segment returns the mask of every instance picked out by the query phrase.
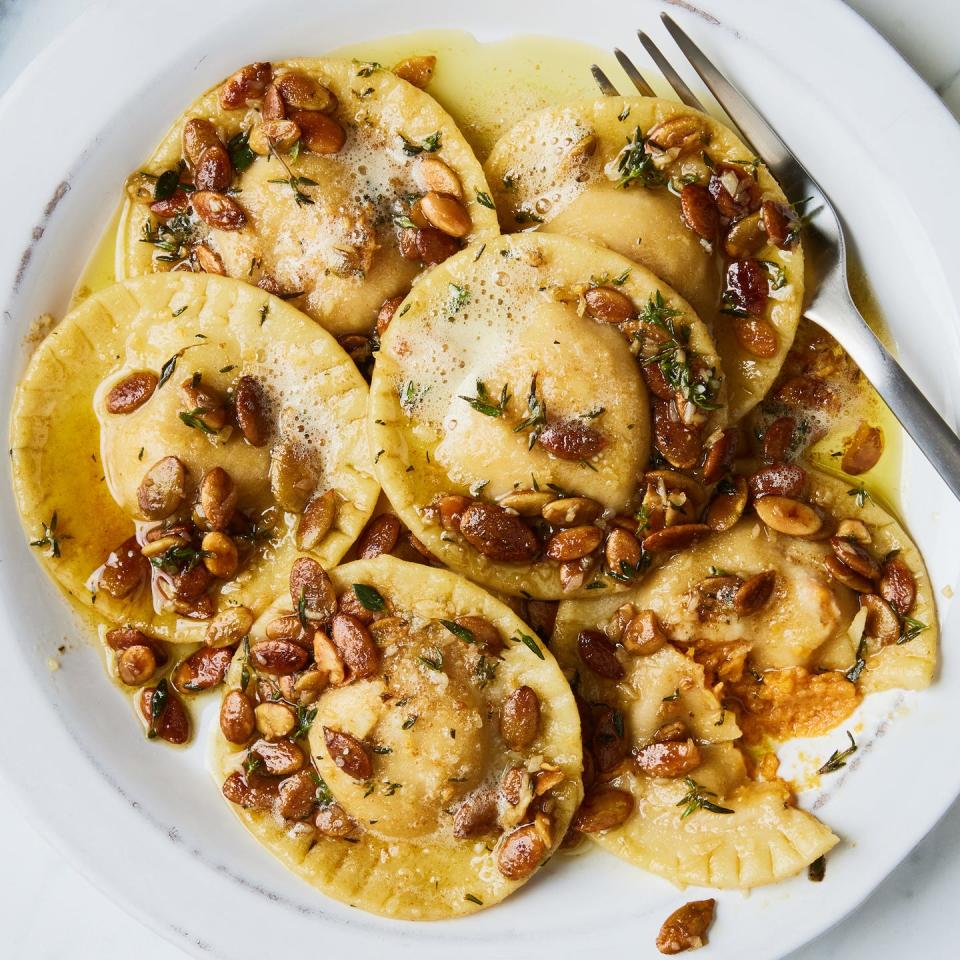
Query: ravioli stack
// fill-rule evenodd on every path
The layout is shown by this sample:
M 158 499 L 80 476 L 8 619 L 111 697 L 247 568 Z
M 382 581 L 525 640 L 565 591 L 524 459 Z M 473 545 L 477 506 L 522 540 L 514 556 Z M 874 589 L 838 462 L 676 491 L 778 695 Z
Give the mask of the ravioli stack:
M 810 395 L 809 383 L 782 380 L 800 317 L 804 278 L 799 219 L 767 170 L 725 126 L 689 108 L 654 98 L 607 98 L 546 109 L 506 132 L 482 169 L 451 117 L 426 93 L 433 58 L 414 58 L 395 67 L 326 58 L 249 64 L 191 105 L 129 185 L 117 240 L 118 284 L 89 297 L 40 343 L 18 392 L 12 427 L 13 468 L 23 522 L 52 577 L 97 619 L 112 674 L 133 695 L 149 738 L 189 741 L 191 696 L 224 685 L 214 755 L 218 785 L 252 834 L 295 872 L 332 897 L 391 918 L 428 919 L 463 915 L 497 903 L 520 886 L 560 847 L 584 838 L 676 883 L 747 888 L 795 875 L 838 842 L 827 826 L 797 807 L 770 751 L 782 740 L 821 733 L 845 721 L 868 692 L 929 684 L 936 664 L 935 608 L 921 557 L 903 529 L 860 488 L 800 465 L 803 443 L 750 412 L 772 392 Z

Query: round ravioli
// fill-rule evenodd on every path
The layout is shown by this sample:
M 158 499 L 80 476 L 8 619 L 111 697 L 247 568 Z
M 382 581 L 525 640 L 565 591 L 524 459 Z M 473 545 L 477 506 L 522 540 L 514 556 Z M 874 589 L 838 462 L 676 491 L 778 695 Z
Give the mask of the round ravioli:
M 255 625 L 229 672 L 215 749 L 215 770 L 226 796 L 250 832 L 291 869 L 329 896 L 377 914 L 402 919 L 439 919 L 463 915 L 497 903 L 519 887 L 559 845 L 582 795 L 579 715 L 570 689 L 552 656 L 509 608 L 457 575 L 384 556 L 347 564 L 327 574 L 312 559 L 298 558 L 290 573 L 290 595 L 279 598 Z
M 353 364 L 332 338 L 296 309 L 259 289 L 227 278 L 178 274 L 131 279 L 93 295 L 55 327 L 37 349 L 16 395 L 12 426 L 12 451 L 16 492 L 24 524 L 49 571 L 70 594 L 112 621 L 129 623 L 163 639 L 194 639 L 218 610 L 240 605 L 257 614 L 275 597 L 298 550 L 309 552 L 326 564 L 335 564 L 359 535 L 379 495 L 363 431 L 368 388 Z
M 729 129 L 708 116 L 670 99 L 609 97 L 549 108 L 529 116 L 500 138 L 485 167 L 506 230 L 532 229 L 585 237 L 605 245 L 652 270 L 688 300 L 712 328 L 727 376 L 731 419 L 738 419 L 762 399 L 772 384 L 791 345 L 801 313 L 803 294 L 803 260 L 797 216 L 766 168 Z
M 793 713 L 794 732 L 810 733 L 837 725 L 857 704 L 860 694 L 894 687 L 916 689 L 930 684 L 936 665 L 937 625 L 929 583 L 920 555 L 901 526 L 860 487 L 851 488 L 846 481 L 796 467 L 775 466 L 758 469 L 747 483 L 753 494 L 753 509 L 732 525 L 675 554 L 631 593 L 630 602 L 655 613 L 672 642 L 693 648 L 693 655 L 742 687 L 741 696 L 761 710 L 778 710 L 777 700 L 808 698 L 819 716 L 819 727 L 810 730 L 800 708 Z M 785 670 L 790 682 L 771 676 L 760 691 L 756 671 Z M 729 479 L 717 492 L 718 504 L 728 498 Z
M 473 579 L 507 593 L 549 599 L 586 589 L 596 576 L 613 586 L 631 581 L 639 571 L 641 549 L 634 535 L 612 521 L 638 509 L 638 483 L 648 459 L 651 437 L 660 454 L 692 468 L 699 460 L 705 440 L 725 418 L 723 379 L 710 336 L 689 305 L 647 271 L 608 250 L 583 241 L 538 234 L 498 238 L 446 261 L 416 285 L 383 334 L 371 388 L 370 423 L 371 449 L 384 490 L 401 519 L 438 559 Z
M 122 277 L 172 269 L 224 274 L 250 282 L 293 302 L 336 336 L 371 332 L 381 303 L 405 292 L 423 266 L 440 261 L 471 240 L 496 234 L 499 228 L 482 169 L 450 116 L 426 93 L 376 64 L 334 59 L 301 59 L 248 65 L 195 102 L 174 125 L 141 172 L 131 176 L 118 236 L 117 275 Z
M 893 688 L 920 689 L 930 684 L 936 667 L 938 630 L 930 584 L 919 553 L 901 526 L 862 489 L 834 477 L 786 464 L 774 464 L 726 477 L 715 486 L 709 502 L 697 495 L 690 479 L 662 471 L 648 472 L 647 522 L 656 528 L 642 542 L 663 541 L 670 556 L 627 593 L 584 601 L 584 618 L 610 623 L 606 640 L 629 645 L 641 629 L 683 649 L 727 689 L 743 711 L 742 721 L 751 742 L 822 734 L 847 719 L 866 693 Z M 665 511 L 656 504 L 677 502 Z
M 612 597 L 597 601 L 570 601 L 561 605 L 551 646 L 566 671 L 573 676 L 582 706 L 587 794 L 572 826 L 612 852 L 681 886 L 691 884 L 721 888 L 747 888 L 777 881 L 796 874 L 836 844 L 838 838 L 813 816 L 793 806 L 790 790 L 779 780 L 761 782 L 749 779 L 745 759 L 735 742 L 742 735 L 735 716 L 716 695 L 724 690 L 704 667 L 655 634 L 662 629 L 646 616 L 647 635 L 641 638 L 637 629 L 624 633 Z M 607 634 L 619 635 L 627 646 L 618 651 Z

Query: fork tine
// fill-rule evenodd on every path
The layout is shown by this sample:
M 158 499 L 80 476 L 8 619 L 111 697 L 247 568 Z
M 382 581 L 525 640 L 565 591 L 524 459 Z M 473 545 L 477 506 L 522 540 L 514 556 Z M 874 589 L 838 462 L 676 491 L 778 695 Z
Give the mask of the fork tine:
M 619 48 L 615 48 L 614 53 L 617 60 L 629 78 L 637 89 L 643 96 L 654 97 L 655 93 L 643 77 L 638 69 L 624 52 Z
M 667 14 L 662 13 L 661 18 L 666 28 L 686 58 L 737 127 L 743 139 L 773 169 L 780 168 L 779 178 L 783 179 L 788 173 L 795 174 L 789 167 L 796 162 L 788 148 L 776 132 L 757 110 L 720 72 L 686 33 Z
M 641 43 L 669 84 L 683 103 L 693 108 L 704 112 L 705 108 L 647 34 L 638 30 L 637 34 Z
M 595 81 L 603 94 L 606 96 L 620 96 L 619 92 L 606 75 L 604 71 L 596 64 L 592 64 L 590 69 Z

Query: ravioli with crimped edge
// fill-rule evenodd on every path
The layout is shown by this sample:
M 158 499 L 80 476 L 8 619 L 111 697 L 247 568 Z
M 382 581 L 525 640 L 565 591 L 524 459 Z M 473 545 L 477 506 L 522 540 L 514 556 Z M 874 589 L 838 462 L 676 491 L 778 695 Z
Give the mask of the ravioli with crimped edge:
M 647 476 L 665 503 L 693 501 L 712 533 L 676 553 L 627 594 L 561 603 L 550 646 L 576 686 L 585 718 L 586 781 L 594 781 L 574 826 L 616 853 L 678 883 L 743 887 L 772 882 L 799 871 L 837 842 L 826 827 L 791 805 L 791 793 L 763 761 L 755 768 L 737 743 L 762 751 L 790 738 L 822 735 L 848 719 L 865 694 L 891 688 L 920 688 L 930 683 L 936 664 L 937 630 L 930 586 L 920 556 L 901 526 L 862 489 L 786 462 L 759 466 L 744 463 L 716 484 L 710 497 L 697 497 L 693 480 L 663 471 Z M 665 536 L 683 527 L 666 523 L 669 509 L 650 511 L 651 521 Z
M 774 776 L 764 780 L 750 778 L 751 764 L 736 744 L 742 734 L 734 712 L 721 699 L 723 687 L 711 672 L 669 643 L 648 610 L 639 612 L 628 632 L 619 634 L 625 647 L 617 648 L 604 630 L 616 637 L 621 628 L 613 596 L 597 601 L 569 601 L 561 605 L 551 645 L 563 667 L 574 677 L 583 717 L 586 796 L 572 826 L 611 852 L 681 886 L 691 884 L 721 888 L 747 888 L 774 882 L 796 874 L 839 842 L 826 825 L 794 806 L 790 788 Z
M 794 337 L 802 306 L 804 279 L 798 217 L 763 163 L 725 126 L 705 114 L 669 99 L 610 97 L 547 108 L 529 116 L 501 137 L 484 166 L 506 230 L 534 229 L 591 238 L 648 267 L 685 297 L 711 326 L 727 374 L 731 418 L 736 420 L 762 399 L 776 377 Z
M 402 919 L 438 919 L 468 914 L 501 901 L 528 879 L 559 845 L 582 795 L 580 728 L 574 697 L 552 655 L 509 608 L 460 576 L 383 556 L 354 562 L 327 573 L 311 558 L 298 558 L 290 570 L 289 595 L 281 596 L 258 620 L 230 670 L 216 737 L 215 774 L 246 828 L 283 863 L 326 894 L 367 911 Z
M 337 336 L 370 333 L 382 302 L 405 292 L 422 267 L 442 260 L 471 240 L 497 234 L 499 227 L 482 170 L 453 120 L 427 93 L 377 64 L 330 58 L 306 58 L 248 65 L 196 101 L 174 125 L 142 170 L 131 177 L 118 235 L 117 275 L 121 277 L 168 270 L 201 271 L 241 278 L 293 302 Z
M 707 442 L 725 421 L 723 374 L 707 329 L 687 303 L 646 270 L 603 248 L 580 240 L 537 234 L 497 238 L 449 259 L 420 281 L 395 314 L 383 336 L 372 383 L 369 418 L 371 449 L 382 486 L 399 516 L 438 559 L 476 581 L 505 592 L 549 599 L 597 588 L 618 588 L 633 581 L 645 566 L 644 549 L 634 534 L 642 490 L 637 481 L 648 461 L 651 439 L 659 455 L 677 466 L 697 467 Z
M 335 564 L 362 530 L 379 496 L 364 433 L 367 387 L 351 360 L 328 334 L 295 308 L 255 287 L 228 278 L 180 273 L 136 278 L 95 293 L 55 327 L 37 349 L 17 393 L 11 424 L 15 488 L 24 525 L 48 571 L 73 597 L 107 619 L 141 629 L 163 640 L 196 641 L 221 615 L 252 620 L 275 596 L 297 551 L 310 553 L 326 564 Z
M 859 486 L 795 464 L 737 462 L 735 471 L 706 488 L 693 478 L 668 471 L 648 471 L 644 502 L 649 543 L 658 537 L 674 541 L 675 553 L 626 594 L 592 601 L 595 617 L 614 616 L 606 638 L 628 650 L 638 637 L 674 643 L 724 682 L 743 710 L 742 720 L 753 740 L 818 735 L 847 719 L 865 694 L 890 688 L 919 689 L 929 685 L 936 669 L 938 628 L 929 580 L 918 551 L 901 526 Z M 702 530 L 700 540 L 689 539 L 691 526 Z

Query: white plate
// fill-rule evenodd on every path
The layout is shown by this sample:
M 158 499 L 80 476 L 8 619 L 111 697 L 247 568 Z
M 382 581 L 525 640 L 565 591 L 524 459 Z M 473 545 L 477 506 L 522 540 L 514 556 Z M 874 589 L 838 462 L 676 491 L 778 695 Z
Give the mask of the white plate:
M 465 28 L 485 40 L 526 33 L 568 36 L 642 55 L 630 34 L 638 26 L 665 40 L 656 15 L 666 6 L 728 73 L 752 95 L 838 203 L 907 367 L 950 418 L 957 407 L 960 194 L 954 188 L 960 131 L 936 98 L 882 40 L 837 0 L 707 0 L 716 17 L 680 2 L 598 0 L 585 17 L 583 0 L 489 0 L 458 9 L 448 0 L 395 3 L 360 0 L 335 5 L 288 0 L 168 0 L 160 6 L 116 2 L 93 7 L 31 67 L 0 104 L 0 125 L 9 140 L 0 162 L 5 197 L 0 246 L 0 288 L 9 292 L 0 329 L 0 393 L 8 406 L 25 357 L 23 338 L 40 313 L 62 314 L 73 284 L 108 217 L 125 174 L 139 164 L 172 118 L 199 92 L 248 60 L 317 54 L 347 42 L 422 28 Z M 658 924 L 684 897 L 668 885 L 597 851 L 575 861 L 560 857 L 520 893 L 494 910 L 451 923 L 417 925 L 380 920 L 334 903 L 307 887 L 255 845 L 226 810 L 203 766 L 202 748 L 188 753 L 147 747 L 124 702 L 105 682 L 98 657 L 24 544 L 7 475 L 0 490 L 0 621 L 4 644 L 0 766 L 30 817 L 80 869 L 148 924 L 198 956 L 241 959 L 312 949 L 408 957 L 573 956 L 621 946 L 633 957 L 651 956 Z M 751 895 L 723 894 L 705 958 L 776 958 L 817 935 L 854 908 L 919 840 L 960 791 L 960 765 L 944 761 L 943 734 L 952 727 L 960 692 L 960 668 L 950 649 L 960 631 L 957 608 L 940 591 L 958 582 L 960 509 L 908 442 L 903 475 L 903 515 L 927 559 L 939 600 L 945 657 L 939 681 L 924 695 L 900 698 L 895 721 L 881 726 L 879 743 L 865 735 L 855 761 L 833 779 L 817 810 L 847 842 L 830 855 L 826 883 L 815 885 L 802 878 Z M 47 663 L 64 641 L 70 646 L 62 671 L 50 672 Z M 212 716 L 209 707 L 196 739 L 203 744 Z

